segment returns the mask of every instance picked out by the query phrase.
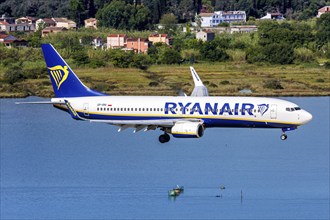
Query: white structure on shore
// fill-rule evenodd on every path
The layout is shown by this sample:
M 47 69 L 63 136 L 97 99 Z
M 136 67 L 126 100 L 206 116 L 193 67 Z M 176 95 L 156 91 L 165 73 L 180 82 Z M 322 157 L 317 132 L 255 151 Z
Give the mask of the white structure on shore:
M 215 27 L 224 22 L 230 23 L 237 22 L 246 22 L 246 15 L 245 11 L 216 11 L 213 13 L 200 13 L 199 15 L 201 23 L 201 27 Z

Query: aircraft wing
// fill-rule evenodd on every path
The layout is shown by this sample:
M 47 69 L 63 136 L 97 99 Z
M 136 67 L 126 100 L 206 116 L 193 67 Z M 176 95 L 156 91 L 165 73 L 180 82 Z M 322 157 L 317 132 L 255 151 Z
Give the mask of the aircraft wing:
M 199 77 L 197 73 L 193 67 L 190 67 L 190 68 L 194 82 L 195 86 L 193 91 L 191 95 L 191 96 L 200 97 L 205 96 L 209 96 L 208 90 L 206 86 L 203 83 Z
M 171 127 L 175 125 L 175 123 L 180 122 L 198 122 L 203 123 L 203 120 L 199 119 L 184 119 L 180 118 L 178 119 L 169 119 L 149 120 L 88 120 L 91 122 L 96 122 L 107 123 L 113 125 L 119 126 L 118 132 L 122 131 L 128 128 L 135 128 L 134 133 L 135 133 L 143 129 L 146 131 L 150 130 L 154 130 L 159 127 Z
M 73 118 L 77 120 L 81 120 L 99 123 L 105 123 L 113 125 L 119 126 L 119 132 L 128 128 L 135 128 L 134 133 L 139 131 L 143 129 L 146 131 L 150 130 L 154 130 L 159 127 L 171 127 L 175 125 L 175 123 L 180 122 L 198 122 L 203 123 L 203 120 L 194 118 L 190 118 L 184 119 L 186 118 L 169 119 L 147 120 L 107 120 L 99 119 L 101 120 L 95 119 L 90 119 L 80 116 L 71 105 L 67 100 L 64 100 L 66 105 L 69 112 L 72 117 Z

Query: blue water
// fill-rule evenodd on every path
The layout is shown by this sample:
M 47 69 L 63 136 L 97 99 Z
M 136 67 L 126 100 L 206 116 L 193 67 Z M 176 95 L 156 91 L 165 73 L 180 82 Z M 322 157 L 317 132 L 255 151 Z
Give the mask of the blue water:
M 104 124 L 75 121 L 71 119 L 69 114 L 59 111 L 48 105 L 15 105 L 14 101 L 28 101 L 45 100 L 34 97 L 26 99 L 1 99 L 1 219 L 329 219 L 329 97 L 293 98 L 284 98 L 296 103 L 314 115 L 313 121 L 295 131 L 288 132 L 288 140 L 280 141 L 280 130 L 262 129 L 229 129 L 225 128 L 207 129 L 203 138 L 198 139 L 173 139 L 167 144 L 158 143 L 159 131 L 140 132 L 134 135 L 130 129 L 118 133 L 116 127 Z M 185 192 L 175 199 L 168 197 L 167 191 L 178 184 L 185 187 Z M 220 191 L 220 185 L 224 185 L 226 189 Z

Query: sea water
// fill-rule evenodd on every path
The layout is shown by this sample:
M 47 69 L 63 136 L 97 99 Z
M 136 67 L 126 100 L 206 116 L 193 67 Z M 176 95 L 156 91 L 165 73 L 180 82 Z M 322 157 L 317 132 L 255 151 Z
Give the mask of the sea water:
M 329 97 L 282 98 L 293 102 L 313 114 L 313 121 L 288 134 L 288 138 L 285 142 L 280 140 L 281 129 L 247 129 L 221 128 L 207 129 L 201 139 L 171 139 L 170 143 L 162 144 L 158 142 L 159 131 L 140 132 L 134 135 L 131 129 L 118 133 L 117 127 L 101 123 L 92 123 L 72 120 L 69 114 L 58 110 L 49 105 L 15 105 L 15 101 L 41 101 L 45 99 L 30 97 L 26 99 L 1 99 L 1 158 L 1 190 L 0 219 L 7 219 L 329 219 Z M 185 190 L 181 195 L 175 198 L 168 196 L 168 191 L 177 185 L 183 185 Z

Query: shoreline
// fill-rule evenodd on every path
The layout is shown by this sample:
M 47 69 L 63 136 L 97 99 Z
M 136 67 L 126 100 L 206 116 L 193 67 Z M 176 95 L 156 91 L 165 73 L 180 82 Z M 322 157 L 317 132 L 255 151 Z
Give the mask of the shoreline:
M 256 65 L 244 63 L 203 63 L 195 64 L 194 68 L 209 91 L 210 96 L 224 96 L 285 97 L 315 97 L 330 96 L 330 70 L 323 67 L 313 65 L 309 66 L 299 65 Z M 76 74 L 85 85 L 90 88 L 114 96 L 176 96 L 183 92 L 189 96 L 194 88 L 194 84 L 189 69 L 189 65 L 153 65 L 147 70 L 143 70 L 132 68 L 118 68 L 114 67 L 96 68 L 83 68 L 75 67 L 74 70 Z M 55 97 L 48 74 L 44 73 L 39 79 L 26 79 L 13 84 L 9 84 L 1 80 L 0 87 L 0 98 L 25 98 L 29 96 L 35 96 L 47 98 Z M 4 76 L 0 72 L 0 79 Z

